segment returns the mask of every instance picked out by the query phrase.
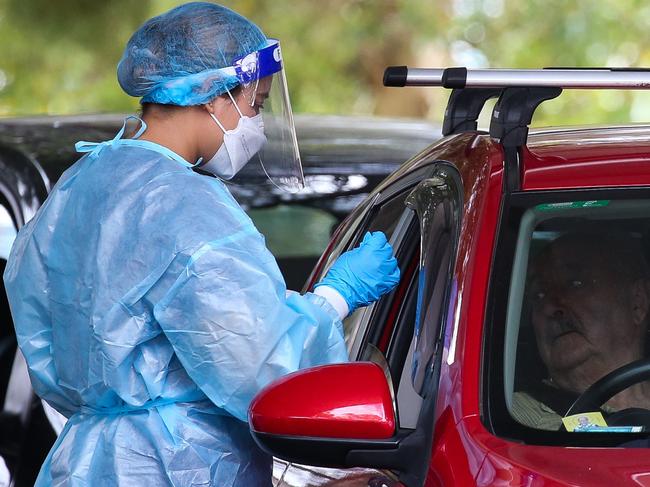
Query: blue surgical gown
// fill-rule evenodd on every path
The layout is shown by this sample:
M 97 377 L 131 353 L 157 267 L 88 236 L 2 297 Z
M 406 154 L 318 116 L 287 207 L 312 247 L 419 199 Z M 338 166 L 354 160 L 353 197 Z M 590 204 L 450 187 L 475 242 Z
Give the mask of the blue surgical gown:
M 26 358 L 34 391 L 69 420 L 42 467 L 37 486 L 262 486 L 271 484 L 272 459 L 254 444 L 246 424 L 248 403 L 261 388 L 278 377 L 301 368 L 348 360 L 340 320 L 335 310 L 320 295 L 288 293 L 275 260 L 266 247 L 263 237 L 220 180 L 193 172 L 186 161 L 163 147 L 146 141 L 127 139 L 101 143 L 65 172 L 35 217 L 17 235 L 4 276 L 20 348 Z

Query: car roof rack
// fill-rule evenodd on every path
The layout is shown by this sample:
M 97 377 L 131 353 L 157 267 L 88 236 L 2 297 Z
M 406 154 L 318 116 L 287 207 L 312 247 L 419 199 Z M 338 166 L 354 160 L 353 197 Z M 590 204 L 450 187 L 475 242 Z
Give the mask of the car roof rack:
M 528 69 L 468 69 L 464 67 L 440 68 L 409 68 L 405 66 L 393 66 L 386 68 L 384 75 L 384 85 L 393 87 L 416 86 L 438 86 L 448 88 L 496 88 L 519 87 L 554 87 L 566 89 L 650 89 L 650 68 L 562 68 Z
M 447 135 L 476 130 L 478 115 L 489 98 L 499 97 L 493 110 L 490 126 L 490 136 L 499 140 L 504 150 L 504 188 L 506 192 L 518 191 L 521 187 L 521 160 L 522 148 L 526 145 L 529 128 L 534 112 L 541 103 L 559 96 L 563 89 L 650 89 L 650 68 L 558 68 L 532 69 L 468 69 L 463 67 L 443 68 L 409 68 L 405 66 L 392 66 L 385 69 L 383 82 L 385 86 L 393 87 L 416 86 L 445 87 L 453 90 L 446 109 L 443 124 L 443 135 Z
M 442 130 L 442 134 L 445 136 L 458 133 L 477 130 L 478 126 L 478 118 L 482 109 L 487 101 L 492 98 L 498 98 L 503 90 L 499 88 L 457 88 L 452 90 L 445 113 Z

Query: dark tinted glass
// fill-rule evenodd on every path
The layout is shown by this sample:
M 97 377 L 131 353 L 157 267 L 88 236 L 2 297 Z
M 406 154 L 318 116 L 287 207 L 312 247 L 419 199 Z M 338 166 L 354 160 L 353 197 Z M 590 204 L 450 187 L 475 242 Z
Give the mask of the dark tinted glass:
M 611 427 L 642 428 L 650 424 L 650 382 L 640 379 L 617 395 L 591 404 L 585 409 L 569 411 L 575 401 L 601 378 L 628 364 L 648 358 L 650 311 L 650 277 L 648 254 L 650 235 L 650 200 L 622 201 L 601 200 L 538 205 L 524 212 L 518 236 L 509 297 L 504 364 L 506 390 L 511 416 L 518 422 L 531 428 L 554 431 L 606 431 Z M 648 412 L 621 420 L 621 411 L 637 408 Z
M 408 191 L 404 191 L 383 204 L 377 210 L 368 226 L 368 231 L 382 231 L 390 241 L 400 219 L 406 210 L 405 201 L 409 193 Z

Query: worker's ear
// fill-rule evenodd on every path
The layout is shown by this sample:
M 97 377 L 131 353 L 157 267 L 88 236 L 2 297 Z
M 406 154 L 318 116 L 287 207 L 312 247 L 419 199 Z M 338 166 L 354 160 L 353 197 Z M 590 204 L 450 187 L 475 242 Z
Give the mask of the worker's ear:
M 207 112 L 214 115 L 215 113 L 215 100 L 211 100 L 211 101 L 201 106 L 207 111 Z
M 645 323 L 647 317 L 650 310 L 650 280 L 643 278 L 639 278 L 634 281 L 632 285 L 632 295 L 631 297 L 632 309 L 634 320 L 637 325 Z
M 214 98 L 209 102 L 202 106 L 210 113 L 218 117 L 222 112 L 225 109 L 232 103 L 228 97 L 223 95 L 219 95 Z

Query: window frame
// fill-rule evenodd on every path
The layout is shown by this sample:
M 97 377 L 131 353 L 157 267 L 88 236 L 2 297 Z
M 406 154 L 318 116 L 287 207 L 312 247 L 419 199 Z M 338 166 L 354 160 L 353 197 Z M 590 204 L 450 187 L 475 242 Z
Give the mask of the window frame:
M 438 284 L 431 289 L 438 290 L 444 285 L 444 300 L 436 299 L 437 307 L 426 306 L 425 321 L 432 309 L 443 311 L 434 313 L 436 336 L 429 335 L 436 348 L 431 360 L 426 362 L 431 378 L 426 385 L 414 428 L 399 427 L 392 438 L 383 440 L 373 440 L 362 446 L 357 440 L 305 439 L 290 439 L 290 446 L 301 452 L 303 441 L 305 446 L 318 447 L 321 451 L 344 452 L 345 465 L 372 465 L 374 469 L 388 469 L 399 473 L 399 480 L 406 485 L 422 485 L 427 477 L 433 443 L 437 400 L 445 334 L 453 313 L 456 269 L 465 202 L 462 178 L 458 169 L 448 161 L 434 160 L 426 163 L 426 172 L 424 163 L 418 170 L 402 176 L 397 185 L 391 185 L 387 190 L 398 188 L 409 190 L 422 183 L 421 190 L 416 195 L 422 203 L 412 217 L 426 224 L 430 221 L 434 223 L 430 228 L 440 228 L 453 238 L 433 239 L 420 238 L 416 244 L 423 245 L 430 244 L 431 248 L 424 247 L 428 251 L 447 258 L 446 280 L 436 279 L 430 282 Z M 384 200 L 379 192 L 354 212 L 339 229 L 313 275 L 313 281 L 326 273 L 329 264 L 361 238 L 372 214 L 372 208 Z M 393 296 L 389 295 L 377 305 L 392 308 L 414 305 L 401 299 L 392 300 Z M 370 324 L 388 325 L 372 315 L 372 309 L 365 309 L 364 314 L 365 338 Z M 422 293 L 422 286 L 413 286 L 413 280 L 406 279 L 402 285 L 413 290 L 417 289 L 418 301 Z M 442 214 L 437 211 L 451 194 L 454 204 L 451 211 L 444 205 Z M 439 252 L 442 241 L 448 245 L 449 252 Z M 288 444 L 278 443 L 279 451 L 286 451 Z M 406 328 L 398 324 L 390 333 Z M 384 191 L 383 196 L 394 195 L 396 191 Z M 394 315 L 399 320 L 402 309 L 397 309 Z M 421 264 L 429 261 L 420 258 L 416 260 Z M 431 296 L 439 294 L 432 290 Z
M 361 222 L 355 226 L 354 232 L 345 245 L 340 247 L 339 255 L 345 251 L 353 248 L 358 245 L 383 206 L 392 200 L 406 193 L 410 193 L 419 183 L 432 175 L 435 171 L 437 160 L 421 167 L 384 189 L 376 195 L 362 217 Z M 393 292 L 374 303 L 357 311 L 346 320 L 354 320 L 356 330 L 349 348 L 350 352 L 350 360 L 357 361 L 361 358 L 367 343 L 371 343 L 372 334 L 375 338 L 381 337 L 383 330 L 378 330 L 375 324 L 390 313 L 395 296 L 399 291 L 400 286 Z M 394 237 L 390 241 L 398 255 L 402 252 L 404 243 L 408 243 L 408 238 L 412 225 L 418 219 L 413 211 L 413 215 L 394 230 Z M 404 213 L 410 210 L 405 206 Z M 324 269 L 322 275 L 326 275 L 326 269 Z
M 454 272 L 461 231 L 464 194 L 461 175 L 456 167 L 447 161 L 436 160 L 415 174 L 396 191 L 392 191 L 386 196 L 377 198 L 362 225 L 357 228 L 356 236 L 351 245 L 356 245 L 377 214 L 382 205 L 403 193 L 411 194 L 422 182 L 443 174 L 446 182 L 455 186 L 455 214 L 449 228 L 451 233 L 448 269 L 442 270 L 448 276 L 439 284 L 444 288 L 435 335 L 433 362 L 427 373 L 429 379 L 425 385 L 424 394 L 418 394 L 411 382 L 410 371 L 405 370 L 405 366 L 412 357 L 415 348 L 412 344 L 415 328 L 417 302 L 421 291 L 418 284 L 420 266 L 423 261 L 420 254 L 423 248 L 421 225 L 421 215 L 411 209 L 412 214 L 408 222 L 404 222 L 402 231 L 398 238 L 400 246 L 395 249 L 397 254 L 403 253 L 407 259 L 403 267 L 408 270 L 402 273 L 402 284 L 390 295 L 368 307 L 361 316 L 363 332 L 354 360 L 364 360 L 364 351 L 371 346 L 382 352 L 389 370 L 399 418 L 401 400 L 407 400 L 417 393 L 419 402 L 416 406 L 421 414 L 424 404 L 424 397 L 437 396 L 437 392 L 443 339 L 448 318 Z M 410 383 L 409 389 L 403 397 L 400 393 L 401 387 L 405 382 Z M 400 427 L 405 430 L 410 428 L 400 421 Z M 388 339 L 385 350 L 382 343 L 387 336 Z M 412 236 L 417 231 L 417 239 L 405 238 Z M 411 429 L 418 429 L 419 420 Z M 392 326 L 386 335 L 386 326 Z M 426 257 L 432 249 L 426 249 Z M 394 235 L 400 232 L 397 228 Z M 404 373 L 409 376 L 405 380 Z M 405 205 L 405 212 L 409 211 Z

